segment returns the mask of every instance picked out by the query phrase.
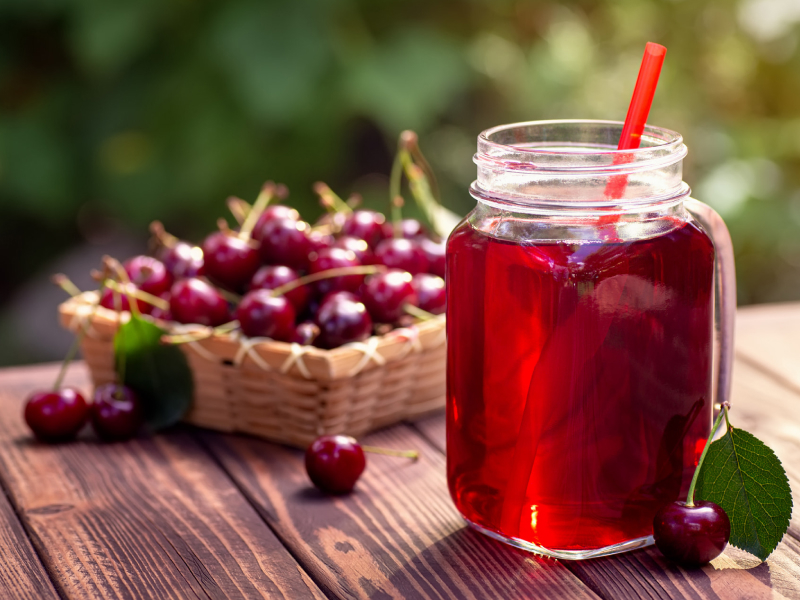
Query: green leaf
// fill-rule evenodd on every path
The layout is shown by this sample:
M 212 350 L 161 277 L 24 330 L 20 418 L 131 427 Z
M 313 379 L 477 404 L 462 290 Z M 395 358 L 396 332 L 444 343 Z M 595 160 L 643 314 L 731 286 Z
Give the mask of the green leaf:
M 788 480 L 782 464 L 773 451 L 750 433 L 731 427 L 725 435 L 711 444 L 699 475 L 694 498 L 716 503 L 725 510 L 731 522 L 730 543 L 735 546 L 765 560 L 776 547 L 787 530 L 792 511 L 792 496 Z
M 184 355 L 178 347 L 161 343 L 161 338 L 166 332 L 154 324 L 135 315 L 131 315 L 131 319 L 119 328 L 114 339 L 115 356 L 118 373 L 123 373 L 124 383 L 132 388 L 139 396 L 143 406 L 146 423 L 154 429 L 164 428 L 179 421 L 190 407 L 193 393 L 193 382 L 191 373 Z

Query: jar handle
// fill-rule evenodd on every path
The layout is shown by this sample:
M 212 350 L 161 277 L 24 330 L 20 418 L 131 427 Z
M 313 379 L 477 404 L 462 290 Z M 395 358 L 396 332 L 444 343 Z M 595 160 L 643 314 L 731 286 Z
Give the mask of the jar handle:
M 731 382 L 734 352 L 734 330 L 737 295 L 733 247 L 729 231 L 719 214 L 706 204 L 689 197 L 684 203 L 687 209 L 699 222 L 710 236 L 715 248 L 715 316 L 714 323 L 715 343 L 714 356 L 717 363 L 716 392 L 714 396 L 717 405 L 730 400 Z

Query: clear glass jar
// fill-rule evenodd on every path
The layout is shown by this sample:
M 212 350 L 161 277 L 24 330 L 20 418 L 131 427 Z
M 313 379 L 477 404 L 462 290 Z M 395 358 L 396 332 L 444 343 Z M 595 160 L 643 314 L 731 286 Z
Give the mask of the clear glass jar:
M 550 121 L 499 126 L 478 137 L 478 178 L 469 191 L 479 204 L 451 234 L 447 246 L 447 460 L 448 484 L 457 509 L 476 529 L 519 547 L 560 558 L 580 559 L 620 552 L 652 543 L 652 520 L 658 508 L 685 495 L 712 423 L 712 387 L 725 399 L 729 390 L 735 286 L 730 239 L 722 221 L 709 207 L 689 198 L 689 188 L 682 180 L 682 160 L 688 152 L 679 133 L 647 126 L 639 150 L 616 151 L 623 123 L 596 121 Z M 720 305 L 716 330 L 718 357 L 717 378 L 712 378 L 715 330 L 715 281 Z

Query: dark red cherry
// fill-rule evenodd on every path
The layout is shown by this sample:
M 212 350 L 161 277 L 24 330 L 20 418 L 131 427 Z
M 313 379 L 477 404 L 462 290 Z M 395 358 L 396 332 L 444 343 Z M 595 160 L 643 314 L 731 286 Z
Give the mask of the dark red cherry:
M 417 307 L 425 311 L 434 314 L 441 314 L 445 312 L 446 306 L 446 301 L 445 282 L 441 277 L 427 273 L 421 273 L 414 276 L 411 283 L 416 293 L 418 301 Z
M 110 441 L 114 440 L 118 441 L 131 438 L 137 434 L 143 422 L 141 402 L 133 390 L 127 386 L 114 383 L 100 385 L 95 389 L 91 411 L 91 420 L 93 428 L 101 439 Z
M 331 235 L 316 231 L 312 229 L 309 233 L 308 237 L 311 252 L 318 252 L 326 248 L 334 246 L 335 238 Z
M 315 323 L 306 321 L 298 324 L 290 341 L 302 345 L 311 345 L 320 333 L 320 329 Z
M 384 215 L 375 211 L 367 210 L 357 210 L 348 216 L 343 225 L 341 231 L 342 235 L 349 236 L 365 240 L 372 249 L 384 238 L 384 233 L 383 226 L 386 220 Z
M 359 262 L 354 253 L 348 250 L 334 247 L 321 250 L 312 257 L 309 268 L 309 274 L 316 274 L 330 269 L 359 266 Z M 364 281 L 364 275 L 345 275 L 317 281 L 314 285 L 318 294 L 324 295 L 333 291 L 347 291 L 356 292 Z
M 155 319 L 159 319 L 165 321 L 172 321 L 173 319 L 171 311 L 169 307 L 163 309 L 157 306 L 153 306 L 149 314 Z M 169 303 L 171 296 L 169 292 L 162 294 L 159 297 Z
M 163 247 L 158 254 L 160 259 L 169 273 L 176 279 L 192 277 L 198 277 L 204 275 L 204 264 L 202 247 L 195 246 L 183 241 L 178 241 L 173 247 Z
M 338 238 L 334 243 L 333 247 L 345 249 L 354 253 L 359 263 L 363 265 L 369 265 L 375 263 L 374 255 L 365 240 L 358 238 L 347 236 Z
M 215 232 L 208 236 L 203 243 L 204 266 L 206 276 L 220 285 L 231 290 L 240 290 L 245 288 L 260 265 L 259 255 L 254 243 L 223 232 Z
M 256 238 L 260 240 L 259 252 L 263 262 L 270 264 L 285 265 L 297 270 L 306 270 L 308 267 L 311 244 L 309 237 L 310 228 L 307 223 L 289 218 L 267 220 L 258 230 L 254 230 L 254 235 L 258 234 Z
M 721 554 L 726 547 L 730 534 L 730 521 L 723 509 L 713 502 L 700 501 L 691 507 L 683 502 L 674 502 L 665 506 L 656 513 L 653 524 L 655 544 L 665 557 L 683 566 L 690 567 L 702 566 Z
M 340 290 L 331 292 L 322 297 L 317 308 L 319 309 L 325 302 L 336 300 L 346 300 L 354 302 L 361 302 L 360 297 L 355 293 L 347 291 Z
M 186 324 L 191 323 L 214 327 L 218 326 L 229 321 L 229 310 L 227 301 L 215 288 L 202 279 L 190 278 L 177 281 L 171 288 L 170 299 L 170 310 L 175 321 Z
M 427 232 L 422 223 L 416 219 L 402 219 L 400 223 L 400 235 L 398 236 L 407 239 L 413 239 L 426 236 Z M 384 237 L 387 239 L 395 236 L 395 230 L 394 223 L 390 222 L 386 222 L 384 225 Z
M 405 306 L 408 304 L 417 305 L 416 293 L 412 285 L 412 276 L 406 271 L 393 270 L 388 272 L 375 275 L 368 279 L 361 293 L 362 300 L 374 321 L 382 323 L 394 323 L 405 314 Z
M 141 255 L 132 258 L 125 262 L 123 266 L 129 277 L 131 282 L 143 291 L 159 297 L 162 293 L 168 292 L 173 282 L 172 277 L 162 262 L 155 258 L 148 256 Z
M 372 321 L 364 304 L 340 293 L 332 295 L 321 304 L 316 316 L 316 322 L 320 329 L 320 333 L 314 343 L 316 347 L 331 349 L 350 342 L 366 340 L 372 333 Z
M 285 266 L 277 265 L 279 266 L 263 266 L 256 272 L 251 281 L 249 290 L 262 289 L 268 289 L 272 290 L 299 278 L 299 274 L 294 270 Z M 310 286 L 301 286 L 285 294 L 287 298 L 293 304 L 295 309 L 298 314 L 302 312 L 308 306 L 312 293 Z
M 38 439 L 50 442 L 64 441 L 73 438 L 84 425 L 87 420 L 89 410 L 85 398 L 75 389 L 66 387 L 56 391 L 41 391 L 33 392 L 27 399 L 24 411 L 25 421 Z
M 266 337 L 276 340 L 287 342 L 291 340 L 295 332 L 295 320 L 296 314 L 292 303 L 284 296 L 273 296 L 271 290 L 259 289 L 246 294 L 234 312 L 234 318 L 239 321 L 242 331 L 247 337 Z
M 414 275 L 418 273 L 427 272 L 428 268 L 428 261 L 423 251 L 418 243 L 414 240 L 409 240 L 402 238 L 392 238 L 380 242 L 375 251 L 376 261 L 392 269 L 397 269 L 408 272 Z
M 123 293 L 116 293 L 113 289 L 107 288 L 103 290 L 100 301 L 100 306 L 101 306 L 110 310 L 119 311 L 130 311 L 130 304 L 129 297 Z
M 436 242 L 427 238 L 421 238 L 416 241 L 428 260 L 428 267 L 427 271 L 432 274 L 445 278 L 445 274 L 446 258 L 445 253 L 446 245 L 446 241 Z
M 269 205 L 264 211 L 263 211 L 256 224 L 253 231 L 253 237 L 260 241 L 257 232 L 260 232 L 262 228 L 267 221 L 279 219 L 291 219 L 296 221 L 300 221 L 300 215 L 297 210 L 286 205 L 281 204 Z
M 129 290 L 131 293 L 130 295 L 124 291 L 116 292 L 109 288 L 104 288 L 100 301 L 100 305 L 110 310 L 119 311 L 130 311 L 130 301 L 135 297 L 131 294 L 136 291 L 136 286 L 132 284 L 126 284 L 122 286 L 122 290 Z M 139 311 L 144 314 L 149 314 L 154 307 L 150 304 L 142 300 L 136 300 Z
M 308 475 L 314 485 L 322 491 L 331 494 L 341 494 L 350 492 L 365 469 L 366 463 L 364 451 L 354 438 L 342 435 L 327 435 L 317 438 L 307 449 L 305 455 L 305 464 Z

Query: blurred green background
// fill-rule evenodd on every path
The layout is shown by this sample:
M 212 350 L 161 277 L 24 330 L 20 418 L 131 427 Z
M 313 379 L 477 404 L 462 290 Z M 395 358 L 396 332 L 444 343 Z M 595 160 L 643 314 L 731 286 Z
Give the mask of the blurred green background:
M 322 179 L 342 194 L 361 192 L 369 205 L 383 208 L 386 179 L 398 132 L 413 128 L 440 177 L 446 205 L 463 214 L 474 204 L 465 190 L 476 172 L 471 159 L 479 131 L 502 122 L 569 117 L 624 119 L 645 41 L 662 42 L 669 50 L 649 122 L 683 132 L 690 150 L 684 174 L 696 197 L 713 205 L 728 222 L 736 247 L 740 304 L 800 299 L 800 3 L 794 0 L 587 0 L 565 3 L 530 0 L 114 0 L 0 0 L 0 365 L 59 358 L 70 337 L 57 331 L 55 308 L 63 294 L 46 283 L 48 274 L 63 270 L 88 287 L 88 271 L 105 251 L 124 257 L 145 248 L 148 222 L 158 217 L 175 234 L 199 241 L 225 211 L 224 200 L 231 193 L 252 200 L 265 178 L 285 182 L 307 220 L 320 212 L 309 187 Z

